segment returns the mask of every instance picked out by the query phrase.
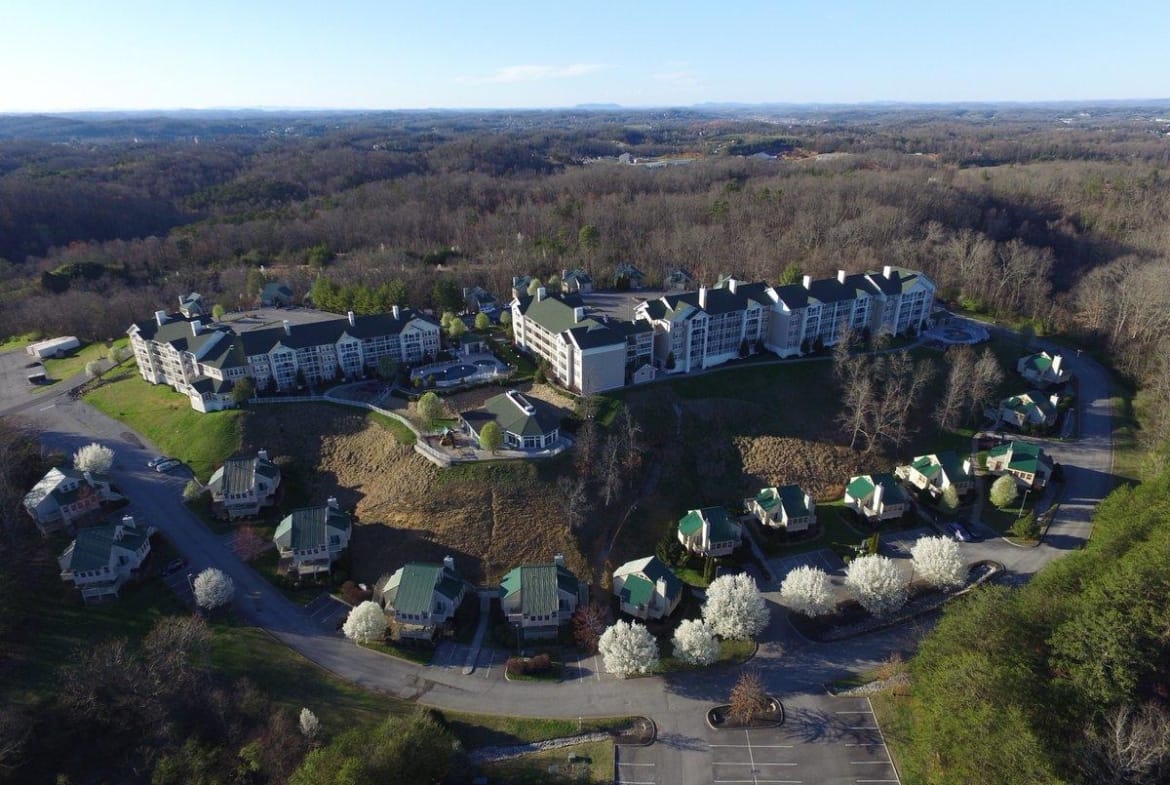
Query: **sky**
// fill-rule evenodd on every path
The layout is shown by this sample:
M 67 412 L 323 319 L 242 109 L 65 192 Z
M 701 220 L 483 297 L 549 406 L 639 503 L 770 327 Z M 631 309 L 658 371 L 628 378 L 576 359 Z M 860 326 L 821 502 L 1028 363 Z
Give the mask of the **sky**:
M 681 106 L 707 102 L 812 103 L 1093 100 L 1170 97 L 1170 1 L 931 0 L 732 0 L 728 2 L 568 0 L 476 0 L 314 0 L 2 0 L 0 18 L 0 113 L 114 109 L 296 108 L 317 109 L 538 108 L 610 103 L 626 106 Z

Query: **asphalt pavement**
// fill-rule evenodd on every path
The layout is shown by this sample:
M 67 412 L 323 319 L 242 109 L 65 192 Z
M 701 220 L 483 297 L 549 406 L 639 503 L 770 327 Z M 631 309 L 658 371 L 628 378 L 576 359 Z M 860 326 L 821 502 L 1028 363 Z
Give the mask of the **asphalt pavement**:
M 188 562 L 191 574 L 213 565 L 230 574 L 237 586 L 236 610 L 242 618 L 261 627 L 303 655 L 341 677 L 370 688 L 437 707 L 500 715 L 582 717 L 640 714 L 652 717 L 659 727 L 659 742 L 642 752 L 619 752 L 621 782 L 690 783 L 784 781 L 784 776 L 764 773 L 793 769 L 791 780 L 810 782 L 861 782 L 867 778 L 850 775 L 869 766 L 882 773 L 870 781 L 897 782 L 896 776 L 881 768 L 882 756 L 860 708 L 849 708 L 824 694 L 824 683 L 885 661 L 892 652 L 912 652 L 925 626 L 910 624 L 839 643 L 821 645 L 802 640 L 790 626 L 775 594 L 765 595 L 774 613 L 757 655 L 749 664 L 790 710 L 790 721 L 776 738 L 752 731 L 740 747 L 715 747 L 703 718 L 708 707 L 725 701 L 740 668 L 722 668 L 621 681 L 604 676 L 595 657 L 578 664 L 576 675 L 559 684 L 508 681 L 490 676 L 501 668 L 493 653 L 468 677 L 458 668 L 420 666 L 356 646 L 291 601 L 236 557 L 226 542 L 208 529 L 180 503 L 185 477 L 154 473 L 144 463 L 159 452 L 146 439 L 128 432 L 125 426 L 62 394 L 68 389 L 38 397 L 0 386 L 0 415 L 21 411 L 41 432 L 44 445 L 69 452 L 95 439 L 113 448 L 118 456 L 112 478 L 132 501 L 128 512 L 163 531 Z M 1024 580 L 1052 560 L 1083 544 L 1090 530 L 1092 509 L 1113 488 L 1109 388 L 1107 373 L 1090 360 L 1066 355 L 1069 366 L 1081 379 L 1081 438 L 1074 442 L 1045 442 L 1045 447 L 1065 467 L 1066 489 L 1060 512 L 1040 547 L 1021 548 L 999 539 L 961 545 L 970 562 L 986 559 L 1000 561 L 1017 580 Z M 790 745 L 791 752 L 764 753 L 755 765 L 756 739 Z M 839 712 L 856 711 L 856 726 L 843 726 Z M 744 768 L 743 751 L 748 750 L 747 774 L 737 781 L 731 772 Z M 849 744 L 872 744 L 872 754 Z

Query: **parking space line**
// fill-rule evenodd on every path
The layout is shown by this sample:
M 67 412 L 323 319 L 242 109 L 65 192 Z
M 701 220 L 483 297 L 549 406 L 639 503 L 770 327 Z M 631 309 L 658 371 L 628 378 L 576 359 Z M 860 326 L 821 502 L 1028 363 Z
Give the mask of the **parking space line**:
M 487 679 L 491 672 L 492 668 L 494 664 L 494 650 L 489 653 L 489 660 L 488 667 L 484 671 L 484 678 Z
M 752 762 L 730 762 L 714 761 L 713 765 L 725 765 L 748 766 L 752 766 L 753 768 L 761 766 L 796 766 L 800 764 L 793 762 L 767 763 L 763 762 L 758 763 Z
M 890 761 L 880 760 L 875 761 L 850 761 L 851 765 L 889 765 Z
M 784 749 L 791 749 L 794 745 L 762 745 L 758 744 L 752 745 L 726 744 L 710 744 L 707 746 L 714 748 L 743 748 L 752 747 L 756 749 L 771 749 L 775 748 Z
M 652 767 L 656 765 L 655 763 L 629 762 L 618 762 L 618 766 L 648 766 Z
M 886 745 L 882 742 L 871 742 L 869 743 L 848 743 L 844 745 L 847 747 L 883 747 Z
M 835 711 L 834 714 L 868 714 L 872 715 L 872 711 L 864 710 L 848 710 L 846 711 Z
M 600 674 L 600 668 L 598 662 L 598 655 L 594 655 L 593 659 L 594 669 L 594 675 L 597 681 L 601 681 Z

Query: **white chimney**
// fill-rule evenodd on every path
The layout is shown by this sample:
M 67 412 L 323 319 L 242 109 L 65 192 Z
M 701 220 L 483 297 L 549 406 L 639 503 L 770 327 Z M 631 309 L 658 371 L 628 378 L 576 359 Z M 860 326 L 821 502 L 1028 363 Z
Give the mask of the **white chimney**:
M 562 269 L 561 277 L 561 281 L 564 282 L 569 276 L 569 270 L 567 269 Z
M 733 277 L 728 280 L 728 287 L 731 293 L 736 293 L 738 285 L 738 280 Z
M 877 513 L 881 514 L 881 504 L 884 490 L 884 486 L 879 483 L 875 483 L 875 487 L 873 495 L 872 508 Z
M 580 323 L 584 318 L 584 307 L 577 306 L 573 309 L 574 313 L 574 323 Z
M 455 563 L 453 557 L 448 555 L 443 557 L 443 563 L 444 567 L 445 567 L 453 572 L 455 571 Z
M 541 286 L 537 288 L 536 298 L 538 302 L 543 301 L 547 296 L 547 290 L 545 286 Z
M 154 313 L 155 319 L 158 326 L 163 326 L 167 321 L 167 313 L 165 310 L 161 310 Z
M 839 283 L 844 284 L 846 281 L 846 270 L 838 270 L 837 279 Z
M 260 448 L 257 453 L 257 457 L 261 460 L 268 461 L 269 457 L 268 451 L 264 448 Z
M 521 279 L 519 276 L 513 276 L 512 280 L 512 284 L 513 288 L 515 288 L 519 286 Z
M 707 305 L 707 288 L 704 286 L 700 286 L 698 292 L 699 308 L 705 310 Z
M 291 336 L 291 325 L 289 320 L 283 320 L 283 328 L 286 336 Z
M 121 522 L 123 526 L 130 527 L 132 528 L 136 526 L 135 520 L 132 515 L 124 515 Z
M 970 458 L 965 458 L 962 466 L 964 473 L 970 475 L 972 472 L 972 466 Z
M 1062 355 L 1057 354 L 1053 356 L 1052 363 L 1052 371 L 1055 376 L 1059 376 L 1061 372 L 1062 359 Z
M 190 324 L 193 336 L 197 336 L 200 332 L 202 327 L 201 321 L 197 319 L 192 320 Z
M 397 305 L 392 305 L 392 314 L 394 319 L 396 320 L 400 319 L 400 307 Z
M 339 509 L 339 503 L 336 497 L 331 496 L 327 500 L 327 506 L 332 509 L 336 510 Z
M 354 311 L 350 310 L 347 313 L 348 322 L 351 327 L 355 326 L 356 319 Z
M 887 279 L 891 279 L 893 276 L 893 268 L 890 264 L 883 267 L 883 276 Z
M 804 275 L 802 281 L 803 286 L 806 290 L 811 289 L 812 277 L 811 275 Z
M 564 567 L 565 563 L 563 554 L 556 554 L 554 557 L 554 564 L 557 566 Z

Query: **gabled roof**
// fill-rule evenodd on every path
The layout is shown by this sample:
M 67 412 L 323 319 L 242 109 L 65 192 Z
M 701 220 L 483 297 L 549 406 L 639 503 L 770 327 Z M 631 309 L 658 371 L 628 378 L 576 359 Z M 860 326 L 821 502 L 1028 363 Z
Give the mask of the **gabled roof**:
M 559 428 L 561 420 L 559 413 L 550 404 L 538 399 L 522 395 L 514 390 L 494 397 L 485 402 L 483 409 L 463 412 L 459 415 L 478 433 L 488 421 L 496 421 L 502 430 L 522 436 L 542 436 Z
M 655 556 L 651 556 L 628 562 L 614 571 L 614 576 L 626 576 L 621 599 L 626 602 L 635 605 L 645 605 L 653 595 L 659 580 L 664 582 L 664 596 L 670 601 L 681 595 L 683 584 L 672 571 Z
M 129 523 L 117 523 L 84 528 L 78 531 L 76 538 L 62 556 L 61 563 L 63 568 L 76 572 L 95 570 L 109 565 L 115 547 L 135 552 L 148 537 L 147 531 Z
M 922 475 L 932 480 L 941 473 L 945 473 L 951 482 L 969 480 L 971 476 L 970 472 L 964 469 L 964 463 L 954 451 L 944 451 L 936 454 L 929 454 L 915 457 L 910 465 Z
M 67 504 L 76 499 L 79 491 L 66 492 L 59 490 L 59 486 L 68 480 L 78 481 L 84 486 L 89 484 L 84 473 L 65 466 L 51 468 L 44 476 L 24 497 L 24 504 L 28 507 L 36 507 L 46 498 L 51 496 L 60 504 Z M 102 478 L 102 475 L 96 475 L 95 478 Z
M 330 534 L 343 534 L 349 532 L 351 525 L 350 517 L 336 508 L 329 505 L 316 506 L 295 510 L 281 521 L 274 535 L 274 540 L 292 550 L 305 550 L 311 548 L 327 546 Z
M 577 281 L 582 284 L 592 284 L 592 277 L 585 271 L 580 269 L 574 269 L 565 276 L 562 282 Z
M 1052 464 L 1051 458 L 1037 445 L 1019 441 L 1011 441 L 992 448 L 988 453 L 989 457 L 1001 457 L 1008 456 L 1008 468 L 1012 470 L 1036 474 L 1042 464 L 1050 468 Z
M 666 318 L 671 319 L 676 316 L 689 317 L 691 311 L 717 315 L 729 312 L 747 310 L 752 304 L 767 308 L 774 302 L 768 292 L 770 288 L 765 282 L 747 283 L 736 282 L 736 291 L 731 290 L 730 280 L 724 280 L 719 286 L 706 290 L 706 308 L 700 308 L 700 293 L 696 291 L 665 295 L 655 302 L 662 303 L 661 309 L 653 308 L 652 318 Z
M 690 537 L 700 532 L 703 526 L 704 520 L 710 525 L 710 541 L 715 542 L 734 540 L 739 536 L 739 532 L 735 525 L 729 520 L 726 509 L 720 506 L 691 510 L 679 521 L 678 530 L 685 536 Z
M 626 263 L 616 265 L 614 272 L 614 279 L 623 277 L 630 278 L 645 278 L 644 274 L 636 266 Z
M 586 306 L 578 294 L 561 294 L 550 292 L 540 299 L 534 296 L 525 295 L 518 298 L 520 311 L 525 317 L 532 320 L 554 334 L 562 332 L 584 322 L 577 323 L 573 309 Z
M 208 486 L 218 486 L 221 492 L 228 495 L 248 493 L 252 492 L 256 485 L 255 476 L 259 474 L 274 479 L 279 476 L 279 469 L 272 463 L 257 456 L 253 457 L 238 456 L 227 459 L 223 466 L 216 470 L 209 481 Z
M 279 282 L 269 282 L 262 288 L 261 293 L 262 298 L 270 298 L 274 296 L 280 296 L 288 298 L 292 298 L 293 294 L 291 287 L 288 284 Z
M 864 475 L 852 478 L 847 488 L 849 495 L 856 499 L 861 500 L 866 498 L 875 491 L 879 484 L 883 489 L 882 504 L 897 503 L 904 503 L 908 501 L 908 497 L 897 479 L 891 473 L 879 473 L 868 475 Z
M 1048 371 L 1053 366 L 1054 356 L 1045 352 L 1041 352 L 1022 358 L 1019 363 L 1020 367 L 1033 370 L 1040 373 Z
M 894 266 L 890 267 L 891 274 L 889 278 L 884 275 L 884 271 L 868 271 L 866 275 L 871 283 L 880 289 L 883 294 L 890 295 L 901 294 L 915 289 L 924 281 L 930 281 L 921 272 Z
M 558 591 L 563 591 L 577 596 L 580 590 L 579 579 L 564 566 L 554 563 L 537 565 L 524 565 L 515 568 L 505 575 L 501 584 L 502 597 L 508 597 L 518 591 L 522 592 L 521 601 L 521 611 L 525 616 L 546 615 L 556 615 L 559 611 L 559 600 Z
M 417 563 L 408 563 L 395 572 L 384 590 L 385 604 L 400 613 L 429 615 L 431 611 L 435 592 L 454 602 L 464 588 L 464 581 L 458 573 L 441 564 Z
M 769 512 L 778 505 L 782 506 L 789 518 L 797 518 L 809 515 L 810 511 L 805 502 L 805 493 L 799 485 L 784 485 L 786 486 L 764 488 L 760 490 L 755 499 L 762 509 Z

